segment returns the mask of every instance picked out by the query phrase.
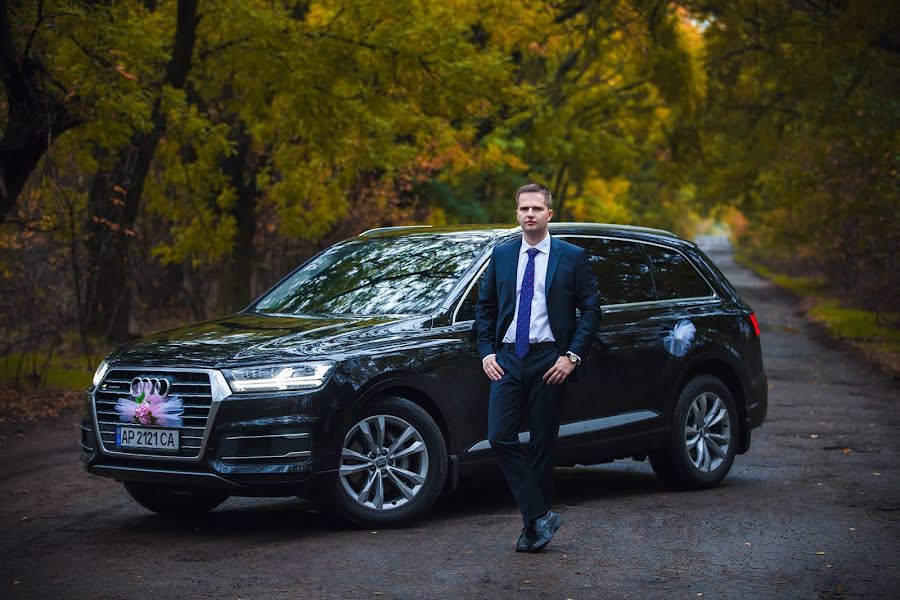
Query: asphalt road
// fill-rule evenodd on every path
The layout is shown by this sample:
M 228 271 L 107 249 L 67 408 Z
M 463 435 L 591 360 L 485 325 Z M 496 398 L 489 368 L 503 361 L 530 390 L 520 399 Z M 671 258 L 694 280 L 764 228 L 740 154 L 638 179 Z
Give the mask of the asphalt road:
M 349 528 L 299 500 L 231 499 L 209 516 L 196 521 L 173 521 L 154 516 L 132 502 L 115 482 L 86 475 L 78 462 L 76 416 L 68 415 L 40 425 L 4 430 L 0 445 L 0 597 L 5 598 L 441 598 L 896 598 L 900 594 L 898 518 L 900 487 L 898 480 L 898 385 L 844 351 L 828 347 L 798 315 L 792 300 L 735 264 L 722 241 L 706 240 L 711 255 L 756 311 L 761 325 L 765 362 L 771 385 L 769 419 L 755 434 L 750 452 L 738 458 L 721 488 L 703 492 L 675 493 L 660 487 L 648 464 L 623 461 L 610 465 L 558 470 L 558 509 L 567 521 L 545 554 L 524 556 L 511 551 L 521 522 L 509 496 L 498 481 L 466 480 L 458 493 L 445 497 L 430 518 L 408 529 L 369 531 Z

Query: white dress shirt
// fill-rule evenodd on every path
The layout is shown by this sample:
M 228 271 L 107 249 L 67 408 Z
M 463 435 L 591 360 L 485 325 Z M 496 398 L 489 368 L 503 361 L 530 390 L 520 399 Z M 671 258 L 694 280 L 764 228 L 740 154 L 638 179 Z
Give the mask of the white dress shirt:
M 535 258 L 535 284 L 531 310 L 531 320 L 529 334 L 529 343 L 534 343 L 555 341 L 550 327 L 545 295 L 546 279 L 551 243 L 551 237 L 549 233 L 535 246 L 539 251 Z M 531 247 L 523 236 L 521 244 L 517 270 L 516 287 L 516 306 L 513 319 L 502 340 L 503 343 L 514 343 L 519 312 L 519 305 L 522 282 L 528 261 L 527 250 Z

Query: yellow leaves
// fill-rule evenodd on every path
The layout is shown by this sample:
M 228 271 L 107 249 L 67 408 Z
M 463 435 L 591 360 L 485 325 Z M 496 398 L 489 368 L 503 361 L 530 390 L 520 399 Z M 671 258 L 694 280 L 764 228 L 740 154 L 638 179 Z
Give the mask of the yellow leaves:
M 629 199 L 628 194 L 630 183 L 626 178 L 615 178 L 611 180 L 595 177 L 588 180 L 585 184 L 583 193 L 568 200 L 569 208 L 572 220 L 583 221 L 627 224 L 634 221 L 634 216 L 628 206 Z
M 516 154 L 509 152 L 494 140 L 486 144 L 481 156 L 480 161 L 484 168 L 493 169 L 499 169 L 508 168 L 517 171 L 527 171 L 528 165 Z

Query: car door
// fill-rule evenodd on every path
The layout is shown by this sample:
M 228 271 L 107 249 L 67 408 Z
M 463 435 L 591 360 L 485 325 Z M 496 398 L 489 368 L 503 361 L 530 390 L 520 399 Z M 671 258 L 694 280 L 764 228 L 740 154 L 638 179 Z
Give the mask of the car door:
M 660 367 L 658 380 L 662 387 L 656 408 L 665 410 L 665 400 L 674 400 L 674 385 L 687 357 L 697 348 L 708 346 L 710 333 L 721 329 L 721 324 L 713 323 L 721 318 L 717 305 L 720 300 L 711 286 L 683 252 L 675 248 L 645 242 L 641 246 L 650 263 L 658 300 L 656 313 L 653 318 L 660 333 L 663 362 Z
M 578 386 L 577 418 L 585 423 L 585 433 L 601 434 L 605 431 L 628 425 L 658 421 L 661 417 L 659 397 L 662 392 L 660 370 L 665 367 L 666 357 L 662 342 L 660 316 L 664 311 L 657 301 L 650 264 L 637 242 L 619 238 L 590 236 L 567 236 L 567 241 L 583 247 L 590 252 L 590 265 L 597 278 L 602 301 L 602 319 L 590 354 L 582 367 L 581 380 Z

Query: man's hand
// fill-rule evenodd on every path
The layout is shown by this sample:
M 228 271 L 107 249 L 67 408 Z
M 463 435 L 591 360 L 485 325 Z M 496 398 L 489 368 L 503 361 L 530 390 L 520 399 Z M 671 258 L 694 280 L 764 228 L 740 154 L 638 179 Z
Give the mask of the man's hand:
M 496 354 L 488 354 L 483 360 L 483 370 L 492 381 L 499 381 L 502 377 L 504 373 L 503 369 L 499 365 L 496 360 Z
M 560 356 L 552 367 L 544 374 L 543 378 L 547 384 L 554 385 L 563 383 L 574 370 L 576 366 L 567 356 Z

